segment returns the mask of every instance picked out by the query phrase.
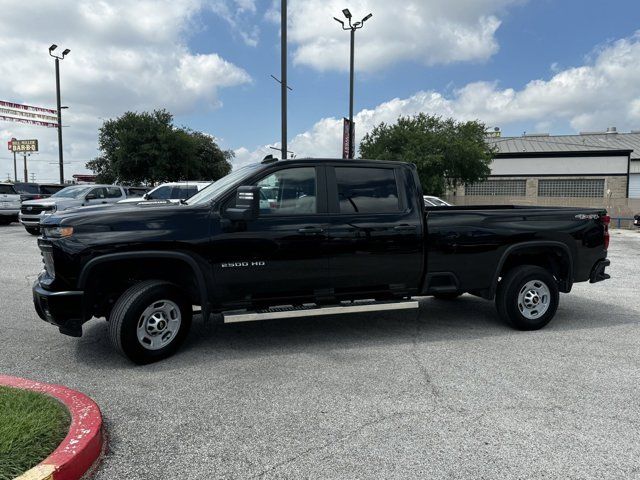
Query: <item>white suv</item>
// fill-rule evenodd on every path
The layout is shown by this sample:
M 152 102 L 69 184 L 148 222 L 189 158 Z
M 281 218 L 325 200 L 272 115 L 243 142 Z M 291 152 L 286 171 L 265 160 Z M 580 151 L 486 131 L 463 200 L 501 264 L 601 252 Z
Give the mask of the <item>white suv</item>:
M 118 202 L 119 204 L 126 203 L 139 203 L 144 201 L 159 200 L 169 201 L 173 203 L 179 203 L 181 200 L 189 198 L 210 184 L 212 182 L 190 181 L 186 181 L 182 182 L 175 182 L 162 184 L 148 192 L 140 198 L 129 198 Z
M 5 225 L 18 220 L 18 216 L 20 209 L 21 202 L 20 195 L 15 189 L 13 185 L 8 183 L 0 183 L 0 224 Z

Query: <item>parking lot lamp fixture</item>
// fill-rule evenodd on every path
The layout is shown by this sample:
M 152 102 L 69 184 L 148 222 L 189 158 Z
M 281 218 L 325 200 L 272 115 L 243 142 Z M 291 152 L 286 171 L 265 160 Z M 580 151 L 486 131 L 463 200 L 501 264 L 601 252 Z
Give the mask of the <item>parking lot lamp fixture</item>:
M 53 44 L 48 48 L 49 55 L 55 59 L 56 92 L 57 104 L 57 121 L 58 139 L 59 161 L 59 168 L 60 184 L 64 184 L 63 148 L 62 138 L 61 101 L 60 84 L 59 61 L 65 58 L 70 53 L 70 49 L 64 49 L 60 56 L 53 53 L 57 48 L 57 44 Z
M 364 17 L 361 21 L 352 23 L 352 19 L 353 17 L 349 9 L 343 9 L 342 13 L 348 21 L 348 27 L 344 21 L 334 17 L 334 18 L 341 26 L 343 30 L 350 30 L 350 73 L 349 106 L 349 158 L 353 158 L 355 153 L 354 136 L 353 114 L 354 92 L 354 60 L 355 38 L 355 31 L 359 29 L 363 28 L 365 22 L 372 17 L 372 13 L 370 13 Z

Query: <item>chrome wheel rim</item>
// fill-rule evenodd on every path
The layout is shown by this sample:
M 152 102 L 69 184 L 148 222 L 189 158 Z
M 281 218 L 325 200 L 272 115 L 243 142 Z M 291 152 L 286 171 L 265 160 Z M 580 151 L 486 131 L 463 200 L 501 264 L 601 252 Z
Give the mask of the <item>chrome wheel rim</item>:
M 543 316 L 549 308 L 551 300 L 551 295 L 548 286 L 543 282 L 539 280 L 532 280 L 523 285 L 518 296 L 518 308 L 522 315 L 528 319 L 537 319 Z
M 137 326 L 137 337 L 141 346 L 149 350 L 158 350 L 170 344 L 176 336 L 181 326 L 181 315 L 179 307 L 173 302 L 169 300 L 159 300 L 154 302 L 144 310 L 139 318 Z

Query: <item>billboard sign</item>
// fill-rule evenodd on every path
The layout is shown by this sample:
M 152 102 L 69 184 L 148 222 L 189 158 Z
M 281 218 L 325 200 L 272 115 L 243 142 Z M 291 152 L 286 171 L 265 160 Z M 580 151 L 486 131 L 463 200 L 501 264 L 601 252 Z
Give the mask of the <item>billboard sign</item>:
M 32 152 L 38 152 L 38 139 L 20 140 L 15 139 L 10 142 L 11 144 L 11 151 L 21 153 Z

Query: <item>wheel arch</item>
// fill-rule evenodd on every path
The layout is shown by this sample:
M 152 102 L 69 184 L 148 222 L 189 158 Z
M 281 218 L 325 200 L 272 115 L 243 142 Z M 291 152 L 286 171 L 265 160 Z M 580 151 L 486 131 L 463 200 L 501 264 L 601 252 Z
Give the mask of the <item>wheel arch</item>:
M 166 265 L 175 267 L 169 275 L 160 276 L 158 279 L 171 281 L 172 277 L 185 280 L 185 275 L 189 275 L 193 280 L 193 286 L 178 285 L 186 289 L 191 288 L 192 299 L 201 305 L 203 318 L 207 318 L 209 312 L 208 285 L 207 278 L 193 255 L 178 251 L 133 251 L 107 254 L 93 258 L 84 265 L 78 278 L 77 285 L 79 290 L 85 291 L 85 308 L 91 308 L 91 293 L 86 291 L 95 279 L 94 273 L 103 272 L 120 268 L 127 272 L 138 271 L 146 265 L 158 260 L 163 261 Z
M 573 274 L 574 270 L 573 261 L 573 256 L 568 246 L 564 243 L 557 241 L 549 241 L 532 241 L 519 243 L 509 246 L 503 253 L 498 262 L 491 286 L 490 295 L 492 299 L 495 295 L 497 290 L 499 279 L 508 271 L 515 266 L 528 264 L 535 265 L 548 269 L 553 274 L 558 275 L 560 291 L 566 293 L 570 292 L 573 282 Z M 543 256 L 550 253 L 554 254 L 554 256 Z

